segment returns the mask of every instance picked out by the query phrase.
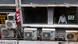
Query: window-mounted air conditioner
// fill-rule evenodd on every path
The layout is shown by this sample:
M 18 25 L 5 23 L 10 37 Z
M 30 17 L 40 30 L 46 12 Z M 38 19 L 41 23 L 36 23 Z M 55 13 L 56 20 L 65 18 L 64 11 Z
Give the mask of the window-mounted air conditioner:
M 15 32 L 16 31 L 9 29 L 11 30 L 4 28 L 2 28 L 1 31 L 1 39 L 12 39 L 16 37 Z
M 42 31 L 42 39 L 45 40 L 55 40 L 55 29 L 51 29 L 43 28 Z
M 24 28 L 24 39 L 29 40 L 37 40 L 37 29 L 35 28 Z
M 6 20 L 5 22 L 6 28 L 11 28 L 15 29 L 16 27 L 16 21 L 14 21 Z
M 66 33 L 66 40 L 69 41 L 77 41 L 78 39 L 78 31 L 74 30 L 76 31 L 72 30 L 67 30 Z
M 15 13 L 9 13 L 7 16 L 7 20 L 15 21 Z

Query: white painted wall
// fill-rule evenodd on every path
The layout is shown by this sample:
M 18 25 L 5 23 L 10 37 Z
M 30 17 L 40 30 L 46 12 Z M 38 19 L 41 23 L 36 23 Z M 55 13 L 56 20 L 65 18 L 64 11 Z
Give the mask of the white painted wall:
M 58 44 L 60 42 L 58 41 L 32 41 L 20 40 L 17 42 L 17 40 L 0 40 L 0 44 L 18 44 L 16 43 L 21 44 Z M 61 40 L 62 44 L 78 44 L 78 42 L 63 42 L 65 41 L 62 42 Z
M 51 25 L 53 24 L 53 18 L 54 12 L 54 8 L 48 8 L 48 24 Z
M 19 44 L 58 44 L 58 42 L 50 41 L 19 41 Z
M 60 42 L 58 41 L 19 41 L 19 44 L 58 44 Z M 78 42 L 64 42 L 63 40 L 62 44 L 78 44 Z
M 17 40 L 0 40 L 0 44 L 17 44 Z

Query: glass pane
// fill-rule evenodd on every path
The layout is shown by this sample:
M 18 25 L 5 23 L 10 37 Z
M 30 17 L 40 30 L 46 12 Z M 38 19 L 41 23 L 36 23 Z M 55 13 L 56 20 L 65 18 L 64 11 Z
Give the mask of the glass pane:
M 28 4 L 32 3 L 39 4 L 62 4 L 66 3 L 73 4 L 77 4 L 78 2 L 78 0 L 21 0 L 22 2 L 22 4 Z
M 15 4 L 15 0 L 0 0 L 0 4 Z
M 9 7 L 1 6 L 0 8 L 0 12 L 15 12 L 15 10 L 16 12 L 15 7 Z

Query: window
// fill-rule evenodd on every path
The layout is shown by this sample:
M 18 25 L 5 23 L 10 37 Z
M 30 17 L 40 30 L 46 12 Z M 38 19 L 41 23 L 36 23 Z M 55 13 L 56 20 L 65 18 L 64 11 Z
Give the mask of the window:
M 77 19 L 78 19 L 77 15 L 78 16 L 76 11 L 76 7 L 68 7 L 70 8 L 62 7 L 55 7 L 54 10 L 54 24 L 77 24 L 78 23 Z
M 23 11 L 23 23 L 26 24 L 47 24 L 47 8 L 41 7 L 43 8 L 37 8 L 27 7 L 29 8 L 24 8 Z
M 0 13 L 0 24 L 5 24 L 5 21 L 7 17 L 7 14 L 3 13 Z

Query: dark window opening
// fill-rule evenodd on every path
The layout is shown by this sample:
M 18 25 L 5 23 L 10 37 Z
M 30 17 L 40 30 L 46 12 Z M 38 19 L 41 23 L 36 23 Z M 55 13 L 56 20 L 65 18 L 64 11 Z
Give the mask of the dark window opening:
M 78 19 L 77 15 L 78 16 L 76 11 L 76 7 L 67 7 L 69 8 L 63 7 L 55 7 L 54 10 L 54 24 L 77 24 L 78 23 L 77 19 Z M 64 16 L 66 17 L 64 18 L 65 17 L 61 18 L 59 17 Z M 59 21 L 59 19 L 60 19 L 60 20 Z M 62 23 L 59 23 L 60 22 Z
M 30 7 L 26 8 L 28 7 L 24 8 L 23 9 L 23 23 L 26 24 L 47 24 L 47 8 L 41 7 L 43 8 L 37 8 L 39 7 L 35 8 Z

